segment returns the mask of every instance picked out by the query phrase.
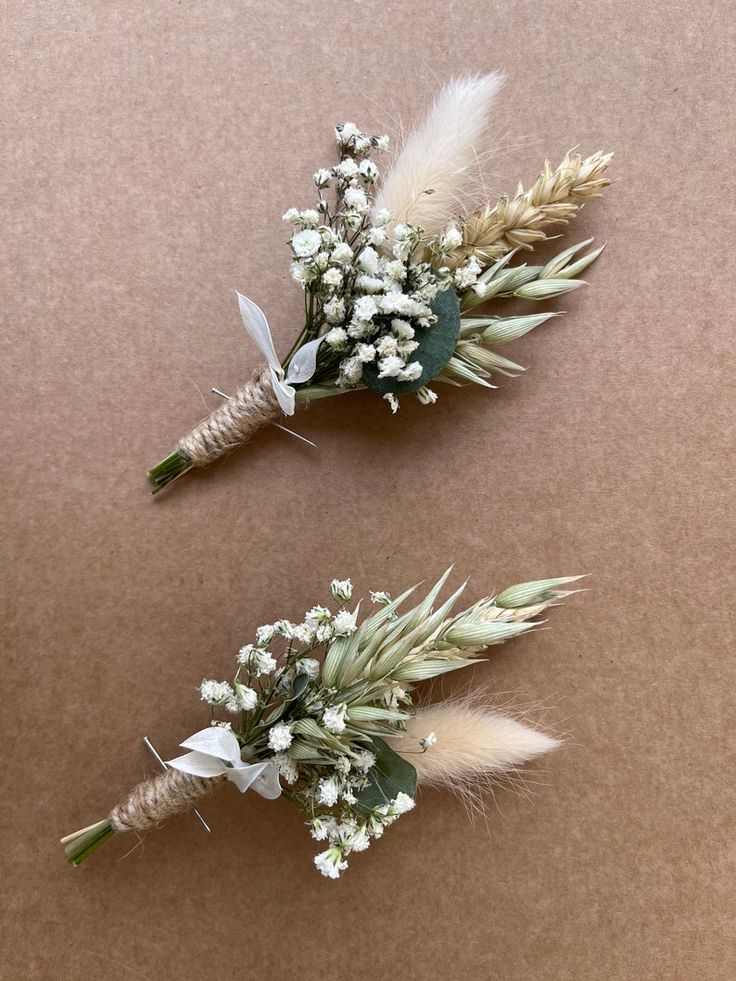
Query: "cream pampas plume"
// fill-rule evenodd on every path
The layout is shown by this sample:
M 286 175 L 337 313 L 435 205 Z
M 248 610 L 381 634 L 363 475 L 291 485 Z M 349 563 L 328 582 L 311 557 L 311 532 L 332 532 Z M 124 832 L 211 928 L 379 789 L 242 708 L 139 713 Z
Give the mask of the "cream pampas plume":
M 394 222 L 421 226 L 429 236 L 441 233 L 458 213 L 460 197 L 472 181 L 472 172 L 478 163 L 477 149 L 487 129 L 491 106 L 504 81 L 502 74 L 494 73 L 482 76 L 460 77 L 449 82 L 440 92 L 424 120 L 413 130 L 385 179 L 375 204 L 376 212 L 385 209 L 392 213 Z
M 420 785 L 450 789 L 464 797 L 475 797 L 479 784 L 515 770 L 519 766 L 558 747 L 560 742 L 542 732 L 524 725 L 497 711 L 479 707 L 477 695 L 426 706 L 407 722 L 406 734 L 400 739 L 392 741 L 392 747 L 412 762 Z M 422 740 L 426 740 L 427 749 L 422 752 Z

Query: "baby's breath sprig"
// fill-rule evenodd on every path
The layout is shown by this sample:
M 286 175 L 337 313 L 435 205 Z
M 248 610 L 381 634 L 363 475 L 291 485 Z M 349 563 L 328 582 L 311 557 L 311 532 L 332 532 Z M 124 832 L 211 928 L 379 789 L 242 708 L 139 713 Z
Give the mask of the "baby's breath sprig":
M 419 604 L 403 610 L 416 586 L 393 599 L 384 591 L 371 594 L 375 610 L 359 622 L 360 603 L 350 610 L 353 589 L 350 580 L 332 580 L 329 605 L 315 604 L 298 624 L 284 619 L 258 627 L 254 640 L 237 651 L 235 673 L 231 680 L 203 679 L 197 691 L 212 713 L 211 725 L 182 744 L 193 751 L 168 762 L 169 770 L 137 786 L 104 820 L 63 839 L 68 861 L 76 866 L 113 835 L 129 829 L 143 831 L 190 807 L 228 779 L 244 790 L 251 786 L 267 797 L 287 796 L 305 815 L 313 838 L 328 845 L 314 860 L 319 871 L 334 879 L 346 868 L 349 854 L 363 850 L 402 814 L 413 808 L 417 774 L 411 760 L 415 753 L 436 752 L 434 733 L 424 733 L 415 744 L 403 737 L 399 753 L 391 746 L 416 716 L 413 689 L 419 683 L 475 664 L 484 650 L 535 628 L 546 609 L 564 599 L 579 576 L 528 582 L 479 601 L 458 614 L 452 612 L 464 590 L 465 583 L 444 601 L 437 603 L 451 571 L 447 570 Z

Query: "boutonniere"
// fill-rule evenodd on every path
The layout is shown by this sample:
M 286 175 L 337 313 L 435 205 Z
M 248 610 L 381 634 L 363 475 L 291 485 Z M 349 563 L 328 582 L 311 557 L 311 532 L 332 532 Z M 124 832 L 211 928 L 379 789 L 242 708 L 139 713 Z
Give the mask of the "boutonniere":
M 313 838 L 320 843 L 314 862 L 321 874 L 335 879 L 347 866 L 350 855 L 368 848 L 398 817 L 414 808 L 417 786 L 448 788 L 467 799 L 475 799 L 489 783 L 559 745 L 552 737 L 487 706 L 481 698 L 464 698 L 426 705 L 416 701 L 415 687 L 421 682 L 477 664 L 483 651 L 536 628 L 542 614 L 567 596 L 579 576 L 527 582 L 482 599 L 461 612 L 452 613 L 465 585 L 440 602 L 449 569 L 418 605 L 404 609 L 413 588 L 393 600 L 385 591 L 370 594 L 374 611 L 360 619 L 360 604 L 353 607 L 351 580 L 332 580 L 328 605 L 314 605 L 299 624 L 283 619 L 257 628 L 254 639 L 237 651 L 235 675 L 229 680 L 204 679 L 199 686 L 199 696 L 211 711 L 210 724 L 181 743 L 186 752 L 169 760 L 159 774 L 137 785 L 100 821 L 62 839 L 69 862 L 76 866 L 112 836 L 129 831 L 142 833 L 178 813 L 193 809 L 201 799 L 228 783 L 243 793 L 251 789 L 270 801 L 284 796 L 299 809 Z
M 499 75 L 459 78 L 444 87 L 384 174 L 381 156 L 388 146 L 387 136 L 366 134 L 350 121 L 337 126 L 335 133 L 341 159 L 313 174 L 317 201 L 305 210 L 290 208 L 283 217 L 290 229 L 291 276 L 304 293 L 304 322 L 287 355 L 277 355 L 266 314 L 257 304 L 257 283 L 237 297 L 244 326 L 263 358 L 248 381 L 178 443 L 171 453 L 148 472 L 154 494 L 194 467 L 204 467 L 248 441 L 260 427 L 283 420 L 307 402 L 363 389 L 375 390 L 396 413 L 402 397 L 411 395 L 427 406 L 437 401 L 439 386 L 471 383 L 491 389 L 494 375 L 516 376 L 523 368 L 495 350 L 557 315 L 549 311 L 508 315 L 503 309 L 509 300 L 525 300 L 533 306 L 583 286 L 581 275 L 602 250 L 584 251 L 592 240 L 577 243 L 540 266 L 520 261 L 521 253 L 532 249 L 605 189 L 611 154 L 597 152 L 587 157 L 571 152 L 554 168 L 547 162 L 532 186 L 491 203 L 483 192 L 478 163 L 493 101 L 503 81 Z

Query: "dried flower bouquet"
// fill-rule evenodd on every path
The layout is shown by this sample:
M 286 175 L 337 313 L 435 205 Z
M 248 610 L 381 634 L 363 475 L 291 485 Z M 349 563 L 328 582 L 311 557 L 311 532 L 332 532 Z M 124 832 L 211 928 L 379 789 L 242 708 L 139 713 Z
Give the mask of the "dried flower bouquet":
M 168 762 L 168 769 L 134 788 L 102 821 L 62 839 L 70 864 L 77 865 L 113 835 L 130 830 L 145 831 L 175 814 L 191 809 L 198 800 L 229 780 L 243 793 L 251 787 L 269 800 L 286 795 L 304 814 L 313 838 L 325 845 L 314 861 L 321 874 L 336 879 L 346 867 L 349 854 L 367 849 L 397 817 L 414 807 L 416 783 L 445 787 L 472 798 L 488 781 L 557 746 L 556 739 L 473 702 L 447 702 L 416 708 L 412 692 L 417 683 L 476 663 L 482 650 L 534 629 L 542 612 L 571 594 L 567 588 L 578 576 L 523 583 L 481 600 L 454 616 L 451 611 L 465 586 L 434 608 L 449 573 L 449 569 L 416 607 L 400 612 L 412 589 L 393 600 L 385 593 L 370 594 L 377 610 L 359 623 L 359 607 L 347 609 L 353 591 L 349 580 L 333 580 L 330 591 L 338 609 L 315 605 L 299 625 L 283 620 L 257 628 L 255 640 L 237 653 L 237 669 L 233 681 L 204 680 L 199 687 L 201 699 L 213 708 L 211 724 L 180 744 L 189 752 Z
M 513 263 L 519 250 L 529 250 L 548 237 L 549 227 L 569 221 L 587 201 L 600 195 L 609 182 L 605 175 L 612 155 L 598 152 L 586 158 L 572 152 L 554 169 L 548 162 L 531 188 L 491 204 L 479 188 L 478 151 L 488 127 L 490 108 L 503 80 L 493 75 L 455 79 L 442 89 L 425 119 L 415 128 L 382 181 L 373 155 L 387 149 L 388 137 L 363 134 L 352 122 L 337 126 L 336 131 L 340 163 L 313 174 L 318 198 L 315 209 L 289 209 L 283 217 L 293 230 L 290 242 L 292 275 L 305 294 L 304 324 L 285 359 L 278 359 L 265 315 L 251 299 L 238 295 L 243 322 L 265 358 L 250 381 L 178 443 L 176 449 L 148 472 L 155 493 L 192 468 L 205 466 L 246 441 L 261 427 L 295 412 L 296 404 L 369 387 L 382 395 L 396 412 L 400 396 L 413 392 L 424 405 L 438 399 L 432 382 L 458 386 L 469 381 L 489 388 L 494 373 L 513 376 L 524 369 L 489 348 L 516 339 L 556 315 L 552 311 L 507 317 L 500 307 L 511 298 L 539 303 L 583 286 L 580 276 L 602 250 L 579 254 L 593 240 L 577 243 L 543 265 Z M 500 304 L 496 314 L 476 311 L 491 300 Z

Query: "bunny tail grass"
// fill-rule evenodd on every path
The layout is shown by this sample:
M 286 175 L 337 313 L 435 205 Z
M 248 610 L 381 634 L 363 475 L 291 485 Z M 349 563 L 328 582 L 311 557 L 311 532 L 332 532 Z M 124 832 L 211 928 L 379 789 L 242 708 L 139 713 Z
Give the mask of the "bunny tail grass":
M 406 733 L 400 740 L 392 741 L 392 747 L 401 755 L 405 754 L 415 767 L 420 785 L 448 789 L 462 796 L 473 793 L 490 778 L 513 771 L 519 766 L 558 747 L 560 742 L 544 733 L 524 725 L 497 711 L 479 707 L 476 699 L 470 697 L 442 702 L 420 709 L 415 717 L 408 721 Z M 430 733 L 435 733 L 436 742 L 423 752 L 417 752 L 418 742 Z
M 474 169 L 478 166 L 478 148 L 487 129 L 491 106 L 503 83 L 503 76 L 495 73 L 482 76 L 460 77 L 449 82 L 440 92 L 426 116 L 410 135 L 386 177 L 375 204 L 376 210 L 386 209 L 392 213 L 394 222 L 421 226 L 429 237 L 442 232 L 458 212 L 458 199 L 472 182 Z

